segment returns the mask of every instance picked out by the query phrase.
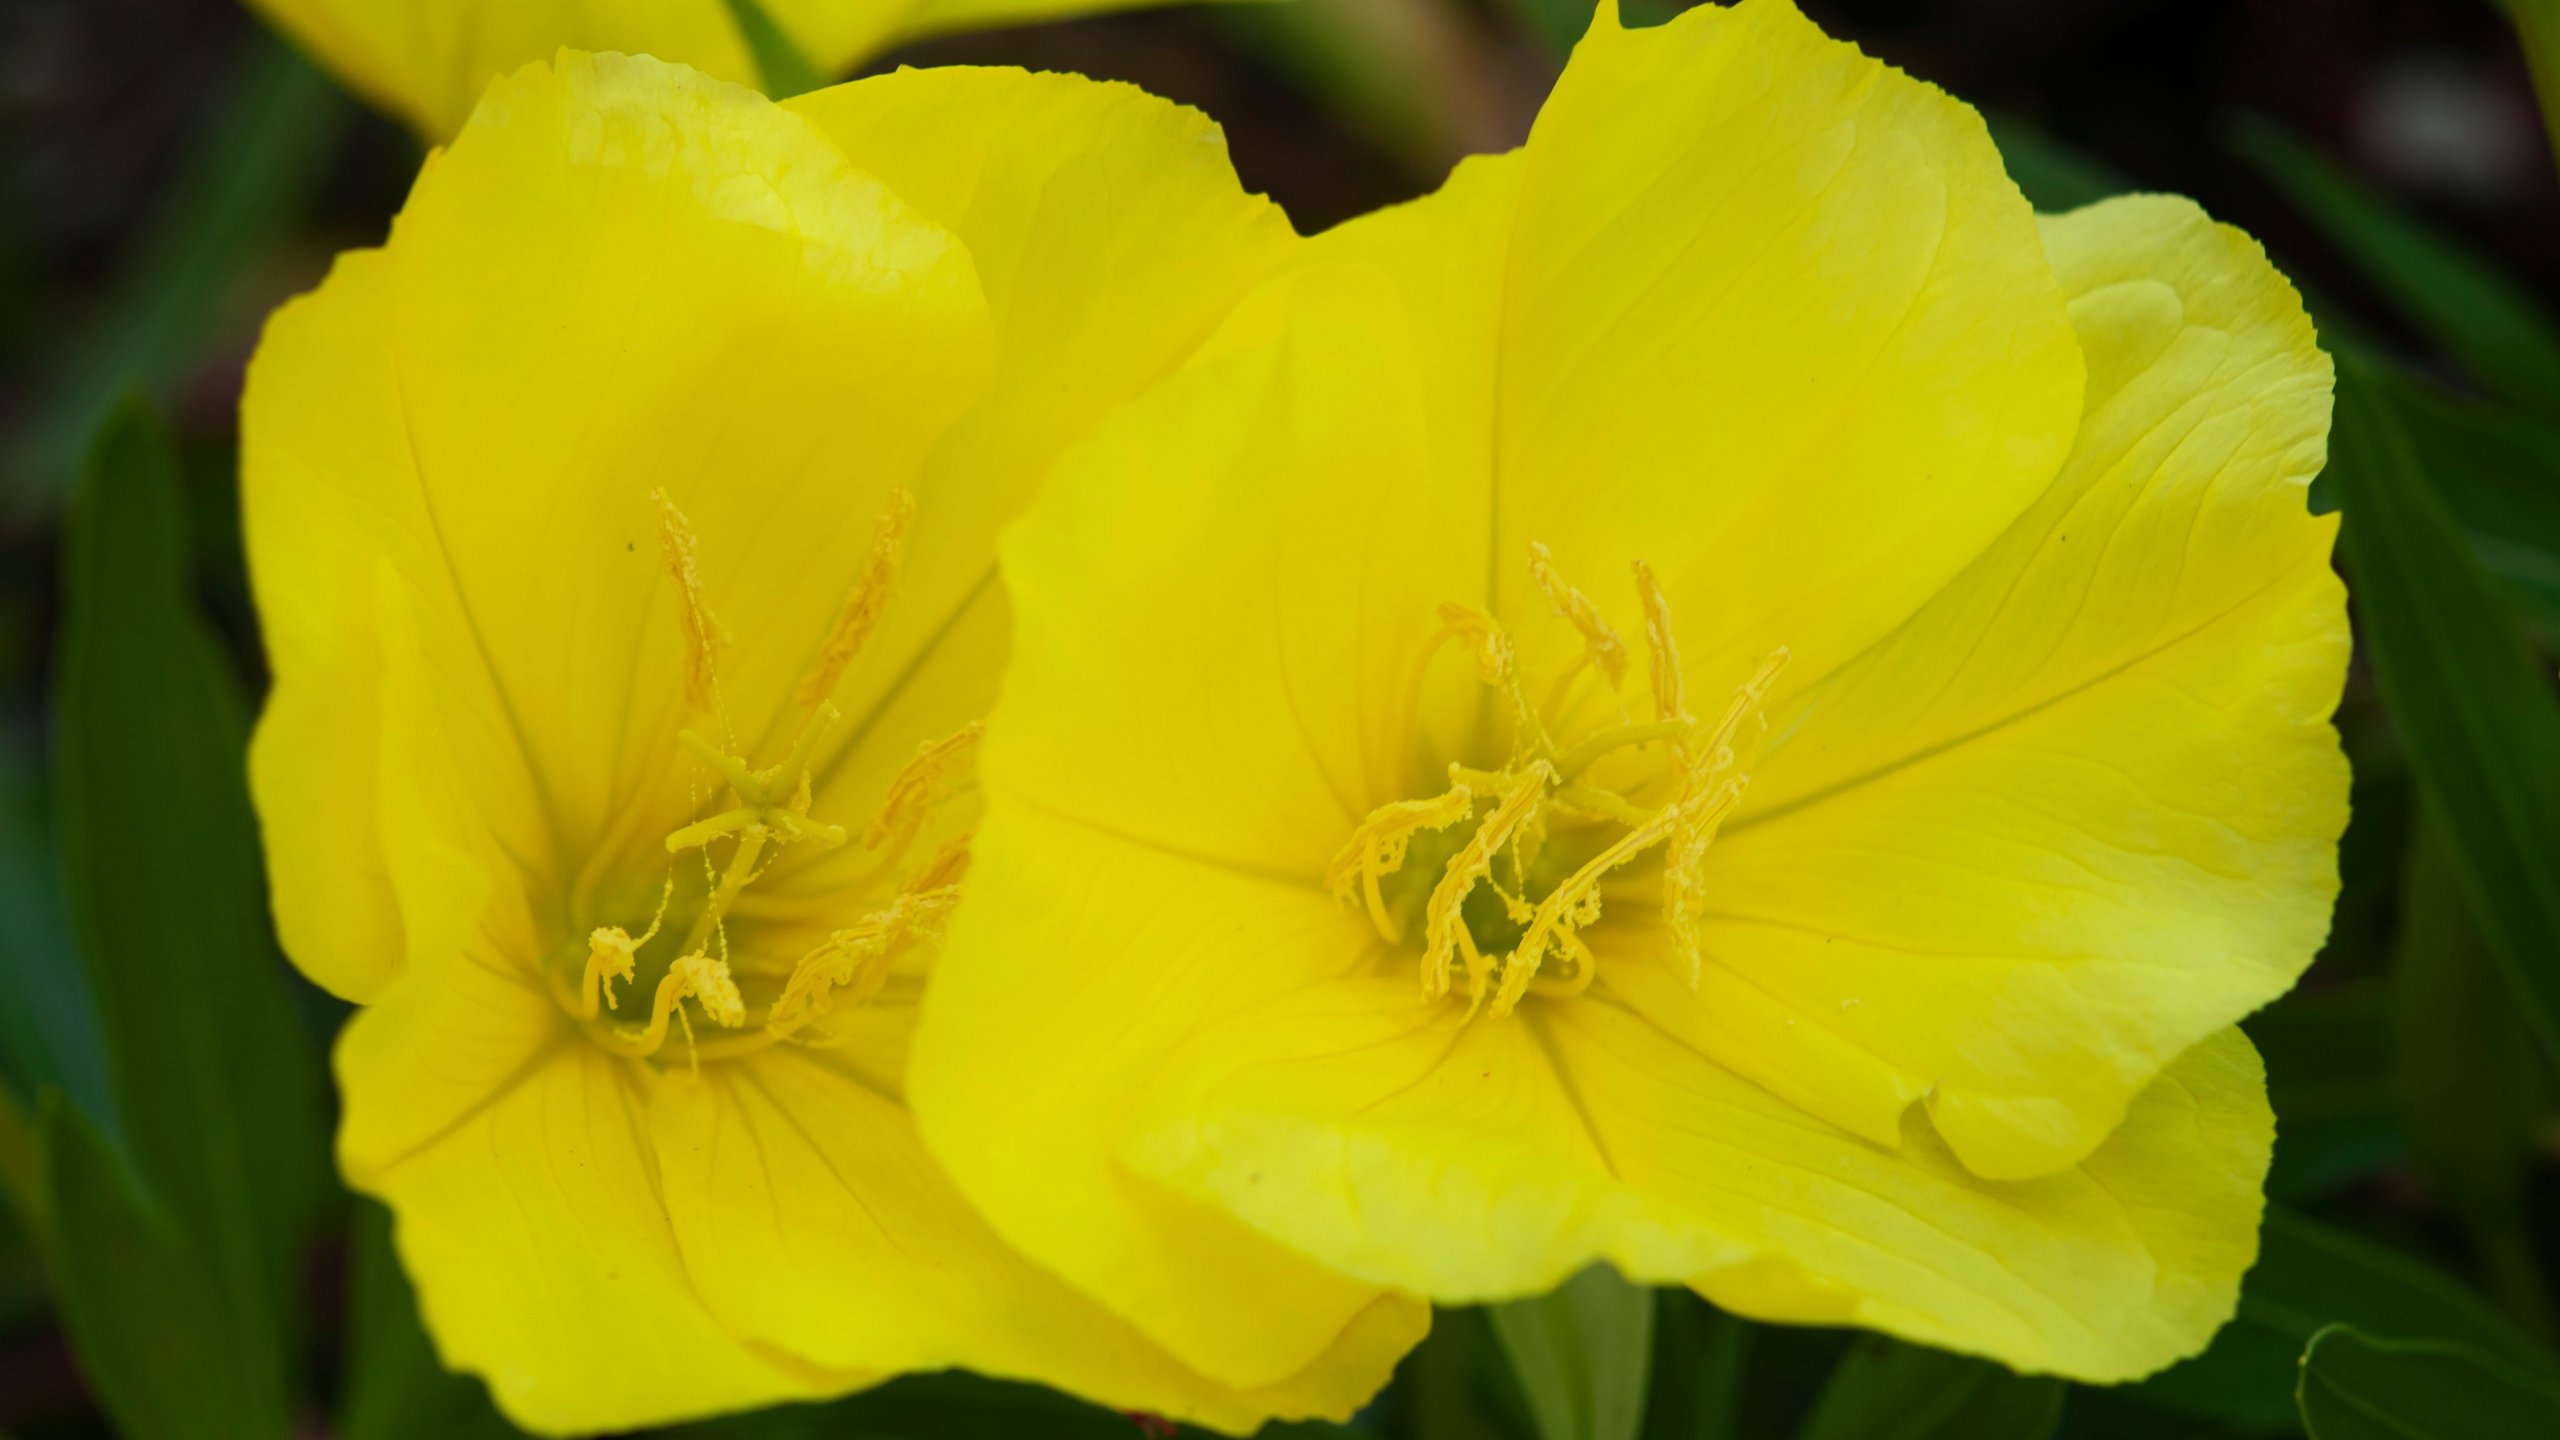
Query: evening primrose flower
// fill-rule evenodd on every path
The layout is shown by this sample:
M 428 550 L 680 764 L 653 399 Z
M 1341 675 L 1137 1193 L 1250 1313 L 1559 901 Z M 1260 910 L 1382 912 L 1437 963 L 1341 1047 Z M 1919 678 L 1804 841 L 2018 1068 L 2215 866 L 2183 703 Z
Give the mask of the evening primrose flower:
M 753 85 L 760 74 L 733 0 L 250 0 L 271 22 L 372 103 L 403 121 L 429 141 L 443 141 L 458 131 L 487 83 L 563 47 L 643 53 L 689 65 L 711 76 Z M 1169 0 L 757 0 L 766 16 L 807 60 L 829 75 L 840 75 L 891 47 L 949 32 L 1047 21 L 1158 4 Z
M 384 247 L 343 256 L 325 284 L 275 317 L 252 366 L 244 408 L 244 495 L 256 593 L 277 681 L 251 757 L 284 944 L 307 975 L 359 1006 L 337 1047 L 341 1165 L 354 1187 L 384 1199 L 443 1359 L 484 1377 L 511 1416 L 540 1431 L 591 1431 L 858 1387 L 904 1370 L 962 1365 L 1241 1430 L 1272 1414 L 1343 1413 L 1372 1392 L 1424 1322 L 1417 1304 L 1389 1299 L 1348 1320 L 1305 1368 L 1250 1388 L 1205 1378 L 999 1243 L 924 1153 L 902 1099 L 905 1052 L 932 945 L 963 891 L 976 805 L 970 764 L 1008 634 L 992 541 L 1058 445 L 1182 358 L 1295 240 L 1274 207 L 1241 192 L 1207 121 L 1125 87 L 1002 71 L 911 71 L 808 96 L 788 107 L 659 61 L 567 54 L 497 84 L 454 146 L 430 159 Z
M 1752 0 L 1632 31 L 1602 10 L 1521 152 L 1464 165 L 1440 193 L 1316 238 L 1194 360 L 1071 450 L 1005 543 L 1017 649 L 981 760 L 988 819 L 918 1035 L 911 1089 L 926 1140 L 1000 1232 L 1202 1370 L 1236 1384 L 1288 1373 L 1381 1293 L 1482 1301 L 1537 1292 L 1594 1260 L 1767 1320 L 1859 1325 L 2094 1382 L 2141 1376 L 2197 1349 L 2227 1316 L 2253 1248 L 2272 1131 L 2260 1065 L 2232 1022 L 2288 988 L 2325 934 L 2348 777 L 2330 721 L 2349 645 L 2328 520 L 2304 506 L 2325 447 L 2331 373 L 2294 294 L 2249 240 L 2174 198 L 2130 198 L 2038 222 L 1968 108 L 1823 36 L 1782 0 Z

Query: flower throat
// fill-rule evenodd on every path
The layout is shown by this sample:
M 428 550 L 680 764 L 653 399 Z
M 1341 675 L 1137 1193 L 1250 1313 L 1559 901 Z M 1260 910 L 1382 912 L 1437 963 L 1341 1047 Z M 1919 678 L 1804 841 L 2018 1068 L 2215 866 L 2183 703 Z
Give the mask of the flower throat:
M 780 759 L 758 768 L 740 753 L 719 692 L 719 651 L 730 638 L 705 601 L 692 526 L 663 491 L 654 492 L 664 564 L 680 595 L 688 710 L 719 730 L 720 740 L 688 727 L 677 738 L 698 763 L 694 817 L 663 836 L 668 865 L 655 908 L 636 934 L 626 924 L 599 925 L 588 934 L 583 954 L 565 954 L 549 968 L 556 998 L 599 1045 L 631 1058 L 654 1058 L 679 1033 L 691 1062 L 759 1049 L 784 1040 L 822 1046 L 837 1039 L 826 1023 L 837 1004 L 866 1001 L 885 987 L 893 964 L 911 945 L 934 938 L 955 903 L 968 858 L 967 836 L 950 840 L 904 878 L 883 908 L 863 915 L 790 962 L 732 952 L 730 922 L 740 897 L 792 846 L 834 849 L 853 840 L 844 827 L 812 817 L 812 764 L 840 713 L 828 698 L 889 607 L 914 506 L 908 493 L 897 489 L 877 523 L 869 557 L 792 700 L 798 726 Z M 895 779 L 858 843 L 878 858 L 844 890 L 862 894 L 900 867 L 947 782 L 970 765 L 981 727 L 975 723 L 923 747 Z M 695 1015 L 731 1034 L 697 1039 Z M 731 802 L 703 816 L 705 794 Z
M 1404 945 L 1413 918 L 1422 921 L 1420 979 L 1427 998 L 1445 998 L 1463 973 L 1469 1014 L 1509 1015 L 1527 994 L 1574 994 L 1588 987 L 1596 973 L 1595 957 L 1580 933 L 1600 919 L 1603 881 L 1640 861 L 1660 864 L 1663 915 L 1693 986 L 1699 974 L 1705 855 L 1748 783 L 1736 745 L 1755 747 L 1767 728 L 1761 714 L 1771 684 L 1789 657 L 1783 647 L 1769 655 L 1709 724 L 1690 715 L 1667 603 L 1649 564 L 1633 562 L 1633 579 L 1643 611 L 1654 718 L 1637 722 L 1616 701 L 1629 665 L 1629 649 L 1591 601 L 1559 575 L 1545 545 L 1528 546 L 1530 574 L 1553 613 L 1579 631 L 1583 648 L 1539 704 L 1531 702 L 1512 639 L 1486 611 L 1450 601 L 1439 606 L 1440 626 L 1416 661 L 1406 703 L 1408 730 L 1417 734 L 1421 697 L 1432 663 L 1452 644 L 1472 654 L 1476 677 L 1509 714 L 1509 755 L 1498 769 L 1450 763 L 1442 793 L 1381 805 L 1362 820 L 1327 869 L 1326 885 L 1343 902 L 1362 906 L 1382 939 Z M 1547 717 L 1565 713 L 1578 688 L 1597 682 L 1611 696 L 1618 721 L 1567 739 L 1551 732 Z

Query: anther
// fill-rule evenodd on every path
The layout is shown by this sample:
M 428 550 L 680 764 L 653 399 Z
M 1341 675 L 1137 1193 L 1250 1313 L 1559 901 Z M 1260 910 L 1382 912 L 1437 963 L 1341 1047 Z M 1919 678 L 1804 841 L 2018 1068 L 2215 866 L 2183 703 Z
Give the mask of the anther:
M 818 657 L 800 684 L 797 699 L 802 708 L 815 708 L 831 696 L 843 672 L 880 623 L 895 595 L 906 536 L 915 515 L 915 499 L 902 487 L 891 488 L 886 509 L 875 520 L 873 540 L 862 573 L 845 598 Z
M 1388 912 L 1380 888 L 1381 879 L 1396 872 L 1403 864 L 1412 838 L 1423 830 L 1443 830 L 1472 814 L 1475 796 L 1468 786 L 1459 782 L 1438 797 L 1392 802 L 1370 811 L 1328 866 L 1324 879 L 1325 887 L 1345 904 L 1361 896 L 1376 931 L 1391 944 L 1402 942 L 1402 924 Z
M 661 550 L 664 563 L 680 594 L 687 663 L 687 701 L 697 712 L 718 715 L 717 652 L 731 637 L 710 610 L 700 578 L 697 541 L 688 520 L 664 489 L 655 489 L 650 494 L 658 509 Z
M 1614 691 L 1623 681 L 1629 657 L 1624 643 L 1588 597 L 1564 580 L 1554 565 L 1550 551 L 1544 544 L 1532 541 L 1528 546 L 1528 563 L 1532 578 L 1555 615 L 1570 622 L 1585 640 L 1587 662 L 1598 668 Z

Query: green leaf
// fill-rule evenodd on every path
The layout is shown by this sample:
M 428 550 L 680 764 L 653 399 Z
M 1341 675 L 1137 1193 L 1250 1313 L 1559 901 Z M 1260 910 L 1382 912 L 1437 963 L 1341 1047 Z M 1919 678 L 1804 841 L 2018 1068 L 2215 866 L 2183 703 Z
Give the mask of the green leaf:
M 2303 1428 L 2311 1440 L 2463 1440 L 2560 1435 L 2560 1379 L 2514 1367 L 2474 1347 L 2445 1340 L 2384 1341 L 2342 1324 L 2315 1333 L 2301 1355 L 2298 1400 Z
M 57 1302 L 89 1384 L 128 1440 L 195 1440 L 195 1436 L 283 1437 L 290 1426 L 286 1396 L 271 1337 L 239 1328 L 235 1307 L 185 1229 L 145 1196 L 131 1172 L 98 1130 L 57 1092 L 47 1092 L 39 1122 L 41 1160 L 51 1221 L 47 1239 Z
M 2502 0 L 2515 26 L 2533 78 L 2553 156 L 2560 159 L 2560 0 Z
M 177 468 L 167 437 L 138 402 L 112 416 L 90 461 L 70 527 L 55 723 L 57 821 L 65 897 L 106 1036 L 110 1078 L 141 1198 L 161 1226 L 207 1271 L 227 1342 L 242 1347 L 240 1386 L 283 1394 L 292 1329 L 289 1299 L 299 1248 L 324 1175 L 317 1067 L 272 945 L 245 782 L 246 713 L 236 678 L 192 600 Z
M 278 39 L 255 33 L 175 184 L 121 269 L 101 308 L 45 369 L 46 377 L 0 467 L 0 509 L 22 513 L 51 509 L 67 493 L 93 435 L 121 395 L 136 383 L 165 387 L 197 356 L 220 301 L 248 263 L 298 216 L 321 181 L 352 110 L 329 81 Z
M 2406 432 L 2411 449 L 2469 539 L 2476 557 L 2498 578 L 2544 638 L 2560 638 L 2560 429 L 2539 424 L 2523 415 L 2462 396 L 2362 347 L 2351 347 L 2363 382 L 2382 395 Z
M 1596 1265 L 1571 1278 L 1547 1296 L 1495 1306 L 1488 1310 L 1496 1335 L 1530 1407 L 1543 1440 L 1635 1440 L 1642 1425 L 1649 1378 L 1655 1309 L 1651 1290 L 1629 1283 L 1606 1265 Z
M 2235 137 L 2235 145 L 2323 229 L 2370 285 L 2389 298 L 2431 340 L 2460 361 L 2478 384 L 2539 417 L 2560 416 L 2560 331 L 2531 295 L 2448 239 L 2397 212 L 2388 201 L 2301 142 L 2266 121 L 2244 122 Z
M 2470 1344 L 2521 1368 L 2554 1369 L 2560 1362 L 2455 1279 L 2414 1259 L 2334 1228 L 2270 1206 L 2261 1236 L 2260 1256 L 2245 1278 L 2237 1313 L 2204 1353 L 2124 1393 L 2159 1408 L 2231 1421 L 2262 1430 L 2291 1430 L 2295 1423 L 2294 1385 L 2297 1360 L 2312 1336 L 2331 1323 L 2351 1324 L 2382 1335 L 2439 1337 Z
M 2530 1030 L 2518 1020 L 2494 955 L 2477 927 L 2434 826 L 2422 828 L 2411 853 L 2402 893 L 2401 924 L 2393 975 L 2399 1102 L 2413 1150 L 2487 1258 L 2485 1272 L 2510 1311 L 2547 1334 L 2551 1318 L 2524 1212 L 2526 1180 L 2540 1124 L 2551 1108 L 2550 1072 Z
M 520 1434 L 495 1409 L 481 1381 L 443 1368 L 421 1321 L 417 1299 L 393 1249 L 390 1211 L 367 1199 L 356 1205 L 350 1230 L 351 1269 L 348 1350 L 337 1434 L 344 1440 L 489 1440 Z
M 728 8 L 756 64 L 767 96 L 778 101 L 815 90 L 829 83 L 827 79 L 759 0 L 727 0 Z
M 1984 118 L 2010 177 L 2037 211 L 2063 212 L 2138 189 L 2132 180 L 2101 159 L 2064 142 L 2014 116 L 1985 111 Z
M 2243 1023 L 2266 1065 L 2269 1100 L 2278 1119 L 2275 1162 L 2268 1181 L 2269 1193 L 2288 1200 L 2321 1195 L 2406 1157 L 2407 1143 L 2398 1129 L 2387 987 L 2377 983 L 2359 983 L 2288 995 Z
M 23 1103 L 51 1088 L 58 1089 L 91 1116 L 111 1139 L 118 1134 L 101 1034 L 87 981 L 71 940 L 35 760 L 11 737 L 0 737 L 0 993 L 12 998 L 0 1008 L 0 1074 Z
M 2330 471 L 2345 516 L 2344 537 L 2368 652 L 2421 793 L 2438 819 L 2464 893 L 2499 959 L 2520 1007 L 2552 1054 L 2560 1054 L 2560 715 L 2545 676 L 2527 656 L 2510 615 L 2418 463 L 2398 416 L 2364 368 L 2342 361 Z
M 1653 1386 L 1644 1429 L 1646 1440 L 1736 1440 L 1741 1435 L 1739 1410 L 1753 1332 L 1751 1323 L 1713 1307 L 1687 1290 L 1665 1289 L 1658 1293 Z
M 1876 1336 L 1862 1337 L 1835 1368 L 1798 1440 L 2044 1440 L 2058 1425 L 2067 1387 L 2055 1378 L 2018 1375 L 1992 1362 L 1940 1352 Z
M 844 1400 L 818 1405 L 786 1406 L 684 1426 L 665 1432 L 667 1440 L 983 1440 L 987 1437 L 1038 1437 L 1042 1440 L 1140 1440 L 1141 1433 L 1129 1415 L 1094 1406 L 1037 1386 L 989 1379 L 964 1373 L 910 1375 Z M 1272 1438 L 1310 1432 L 1275 1426 L 1261 1433 Z

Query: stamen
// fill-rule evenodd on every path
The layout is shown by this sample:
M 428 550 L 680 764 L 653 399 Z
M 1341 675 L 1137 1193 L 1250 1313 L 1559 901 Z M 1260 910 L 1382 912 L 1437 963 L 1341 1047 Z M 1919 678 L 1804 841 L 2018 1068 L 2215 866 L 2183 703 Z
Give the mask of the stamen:
M 1575 932 L 1598 921 L 1601 903 L 1600 884 L 1606 875 L 1666 839 L 1676 821 L 1676 807 L 1667 807 L 1590 859 L 1541 902 L 1505 966 L 1490 1013 L 1497 1018 L 1510 1013 L 1535 977 L 1550 945 L 1588 955 Z
M 1588 597 L 1564 580 L 1553 564 L 1551 553 L 1543 543 L 1531 542 L 1528 546 L 1528 564 L 1533 580 L 1544 596 L 1554 614 L 1570 622 L 1583 636 L 1589 661 L 1599 669 L 1614 691 L 1622 684 L 1628 662 L 1628 652 L 1622 640 Z
M 693 709 L 703 714 L 720 714 L 717 674 L 717 651 L 732 639 L 708 606 L 699 572 L 698 545 L 690 523 L 663 488 L 650 492 L 659 512 L 661 550 L 665 565 L 679 590 L 682 603 L 682 622 L 687 654 L 687 700 Z
M 1705 901 L 1705 858 L 1725 817 L 1737 806 L 1750 777 L 1739 772 L 1734 743 L 1746 719 L 1757 723 L 1765 734 L 1766 723 L 1761 712 L 1773 680 L 1789 661 L 1790 652 L 1783 647 L 1772 652 L 1734 695 L 1711 735 L 1691 749 L 1681 798 L 1667 809 L 1678 814 L 1663 866 L 1663 907 L 1666 923 L 1692 989 L 1701 982 L 1703 968 L 1702 917 Z
M 1424 993 L 1433 999 L 1447 994 L 1452 966 L 1463 943 L 1472 946 L 1460 908 L 1475 884 L 1490 875 L 1493 858 L 1537 808 L 1555 772 L 1544 762 L 1533 760 L 1514 780 L 1465 846 L 1451 859 L 1426 903 L 1426 938 L 1421 970 Z M 1472 994 L 1481 983 L 1477 960 L 1469 961 Z
M 1388 803 L 1369 812 L 1328 866 L 1324 879 L 1326 888 L 1345 904 L 1362 895 L 1375 930 L 1390 943 L 1402 942 L 1402 925 L 1387 910 L 1379 886 L 1380 880 L 1402 868 L 1412 836 L 1424 830 L 1439 831 L 1471 815 L 1475 796 L 1465 784 L 1457 784 L 1437 797 Z
M 778 1037 L 791 1038 L 829 1015 L 839 1000 L 859 1004 L 875 995 L 886 983 L 899 953 L 916 941 L 937 939 L 959 896 L 957 886 L 901 891 L 885 910 L 871 914 L 853 926 L 833 932 L 828 939 L 797 962 L 783 992 L 771 1008 L 766 1027 Z
M 1668 722 L 1687 722 L 1683 676 L 1678 650 L 1671 626 L 1669 608 L 1650 563 L 1638 559 L 1631 566 L 1643 611 L 1649 652 L 1651 685 L 1656 703 L 1657 719 Z
M 798 703 L 805 708 L 815 708 L 831 696 L 843 672 L 880 623 L 895 595 L 906 536 L 915 515 L 915 499 L 902 487 L 891 488 L 886 509 L 876 518 L 873 541 L 861 575 L 848 593 L 816 662 L 804 677 L 798 691 Z
M 921 827 L 937 798 L 937 788 L 948 773 L 966 767 L 984 733 L 984 722 L 972 721 L 947 737 L 921 744 L 915 755 L 893 779 L 879 811 L 863 834 L 863 848 L 876 851 L 894 837 L 896 842 L 888 856 L 894 861 Z

